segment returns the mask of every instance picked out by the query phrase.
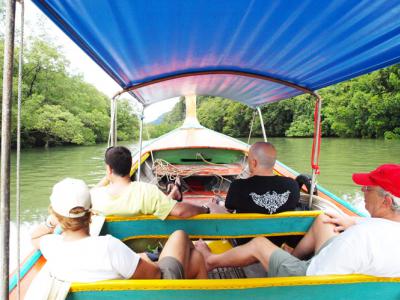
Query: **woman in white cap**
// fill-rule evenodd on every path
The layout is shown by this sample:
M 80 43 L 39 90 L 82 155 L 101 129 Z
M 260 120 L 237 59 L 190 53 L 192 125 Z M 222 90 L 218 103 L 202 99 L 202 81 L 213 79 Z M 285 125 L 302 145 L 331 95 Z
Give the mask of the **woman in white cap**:
M 90 282 L 111 279 L 134 279 L 147 278 L 151 279 L 164 278 L 172 279 L 191 278 L 208 278 L 203 257 L 193 246 L 186 233 L 180 230 L 173 233 L 167 241 L 161 254 L 158 262 L 152 262 L 145 253 L 135 253 L 121 241 L 109 235 L 103 236 L 89 236 L 89 226 L 91 218 L 91 203 L 89 189 L 83 180 L 67 178 L 54 185 L 50 199 L 49 217 L 45 223 L 38 226 L 32 234 L 32 242 L 35 247 L 40 250 L 47 260 L 51 274 L 58 279 L 73 282 Z M 55 229 L 58 224 L 62 230 L 61 235 L 53 234 Z

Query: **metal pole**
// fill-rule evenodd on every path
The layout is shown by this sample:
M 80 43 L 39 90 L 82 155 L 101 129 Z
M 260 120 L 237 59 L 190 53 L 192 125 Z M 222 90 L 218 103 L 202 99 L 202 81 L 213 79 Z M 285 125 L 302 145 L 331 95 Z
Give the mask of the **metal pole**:
M 111 99 L 110 108 L 110 129 L 108 143 L 108 147 L 115 146 L 115 103 L 116 99 L 114 98 Z
M 20 213 L 21 209 L 20 208 L 21 201 L 20 194 L 20 160 L 21 138 L 21 118 L 22 96 L 22 74 L 23 60 L 23 56 L 24 28 L 24 1 L 20 0 L 20 6 L 21 10 L 20 15 L 21 20 L 20 31 L 21 29 L 20 38 L 19 63 L 18 70 L 18 101 L 17 124 L 17 134 L 16 167 L 16 216 L 17 238 L 17 300 L 21 299 L 20 298 L 20 256 L 20 226 L 21 222 Z
M 118 103 L 118 99 L 117 97 L 114 101 L 114 141 L 113 146 L 116 146 L 117 144 L 117 125 L 118 127 L 117 118 Z
M 1 179 L 0 188 L 1 192 L 0 203 L 0 227 L 1 237 L 0 235 L 1 250 L 0 254 L 2 270 L 2 276 L 0 284 L 1 289 L 0 299 L 8 299 L 9 274 L 9 252 L 10 218 L 10 162 L 11 128 L 12 95 L 13 73 L 14 45 L 15 25 L 15 18 L 16 0 L 6 0 L 6 12 L 4 48 L 3 90 L 2 101 L 1 155 L 1 169 L 0 173 Z
M 263 136 L 264 138 L 264 142 L 267 142 L 267 138 L 265 129 L 262 115 L 260 107 L 257 107 L 257 112 L 258 110 L 261 125 L 262 129 Z
M 251 122 L 249 134 L 247 142 L 248 145 L 250 142 L 250 140 L 252 132 L 254 122 L 256 114 L 255 110 L 253 113 L 252 121 Z
M 322 103 L 322 99 L 318 94 L 314 94 L 316 95 L 317 102 L 316 104 L 317 108 L 317 112 L 315 116 L 316 120 L 315 121 L 315 126 L 314 130 L 315 132 L 313 144 L 312 169 L 312 176 L 310 192 L 309 205 L 309 209 L 311 209 L 312 205 L 312 197 L 315 189 L 317 173 L 319 172 L 318 168 L 319 156 L 320 143 L 321 129 L 321 115 Z
M 139 141 L 139 149 L 138 166 L 137 174 L 136 178 L 138 182 L 140 182 L 141 168 L 142 147 L 143 126 L 144 112 L 144 106 L 142 106 L 142 111 L 140 117 L 140 124 Z

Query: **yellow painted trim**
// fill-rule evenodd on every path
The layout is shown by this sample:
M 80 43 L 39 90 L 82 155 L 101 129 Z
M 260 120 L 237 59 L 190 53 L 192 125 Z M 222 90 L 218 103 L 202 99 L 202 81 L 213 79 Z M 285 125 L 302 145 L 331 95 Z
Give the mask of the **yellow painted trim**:
M 274 169 L 273 172 L 276 176 L 277 175 L 282 176 L 282 174 L 278 171 Z
M 197 215 L 193 217 L 184 220 L 232 220 L 253 219 L 273 219 L 277 218 L 308 217 L 316 217 L 324 212 L 321 211 L 292 211 L 290 212 L 283 212 L 281 213 L 268 215 L 264 214 L 243 213 L 237 214 L 205 214 Z M 110 216 L 106 217 L 106 222 L 134 221 L 149 220 L 158 220 L 158 218 L 152 215 L 141 215 L 139 216 Z M 166 220 L 183 220 L 182 218 L 175 217 L 169 216 Z
M 290 277 L 266 278 L 227 279 L 213 280 L 187 280 L 189 279 L 181 280 L 112 280 L 89 283 L 72 283 L 70 292 L 97 291 L 109 291 L 132 290 L 217 290 L 240 289 L 286 286 L 309 285 L 323 285 L 346 284 L 370 282 L 396 282 L 400 283 L 400 278 L 386 278 L 354 274 L 356 275 L 339 275 Z
M 217 239 L 244 238 L 253 238 L 259 236 L 267 237 L 280 236 L 304 235 L 305 235 L 306 232 L 285 232 L 283 233 L 268 233 L 248 235 L 205 235 L 207 234 L 201 235 L 190 235 L 189 237 L 192 239 L 208 238 Z M 150 239 L 160 239 L 167 238 L 171 235 L 137 235 L 133 236 L 130 236 L 123 239 L 121 240 L 125 241 L 143 238 Z
M 136 170 L 137 170 L 138 166 L 138 162 L 136 161 L 132 166 L 130 171 L 130 175 L 131 177 Z M 144 153 L 141 158 L 140 164 L 142 164 L 150 155 L 150 153 L 148 152 L 146 153 Z

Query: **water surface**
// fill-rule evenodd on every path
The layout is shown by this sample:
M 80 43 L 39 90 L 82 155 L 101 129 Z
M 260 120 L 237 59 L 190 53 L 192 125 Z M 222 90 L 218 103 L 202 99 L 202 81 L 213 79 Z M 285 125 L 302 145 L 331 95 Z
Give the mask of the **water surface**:
M 66 177 L 71 177 L 83 179 L 91 186 L 97 183 L 105 174 L 103 155 L 106 144 L 92 146 L 68 146 L 46 149 L 27 149 L 22 151 L 21 156 L 21 215 L 22 225 L 21 236 L 22 254 L 23 258 L 30 251 L 29 232 L 35 224 L 44 220 L 47 215 L 47 209 L 52 186 L 60 180 Z M 400 163 L 400 141 L 371 140 L 363 139 L 343 139 L 331 138 L 322 140 L 320 159 L 321 173 L 318 178 L 318 183 L 340 197 L 361 206 L 362 197 L 360 188 L 352 183 L 351 176 L 352 172 L 367 172 L 384 163 Z M 272 138 L 268 140 L 276 145 L 278 153 L 278 160 L 300 173 L 311 173 L 310 160 L 311 155 L 312 139 L 306 138 L 293 139 L 287 138 Z M 15 220 L 15 153 L 12 153 L 12 197 L 11 201 L 12 219 Z M 16 241 L 15 236 L 15 226 L 14 221 L 11 226 L 11 256 L 15 255 Z M 136 148 L 134 144 L 124 144 L 132 149 Z M 14 258 L 11 262 L 11 266 L 15 266 Z M 257 141 L 261 139 L 252 139 L 251 142 Z

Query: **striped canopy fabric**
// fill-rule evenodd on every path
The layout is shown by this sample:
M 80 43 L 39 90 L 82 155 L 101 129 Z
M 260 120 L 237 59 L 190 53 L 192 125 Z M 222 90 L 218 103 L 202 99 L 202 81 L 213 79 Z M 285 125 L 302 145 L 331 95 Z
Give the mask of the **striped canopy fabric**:
M 124 89 L 129 91 L 146 106 L 172 97 L 191 94 L 219 96 L 233 99 L 254 107 L 315 90 L 400 62 L 400 0 L 310 0 L 306 1 L 280 0 L 90 0 L 32 0 L 48 16 Z

